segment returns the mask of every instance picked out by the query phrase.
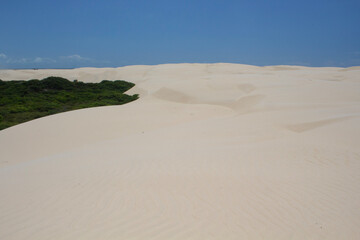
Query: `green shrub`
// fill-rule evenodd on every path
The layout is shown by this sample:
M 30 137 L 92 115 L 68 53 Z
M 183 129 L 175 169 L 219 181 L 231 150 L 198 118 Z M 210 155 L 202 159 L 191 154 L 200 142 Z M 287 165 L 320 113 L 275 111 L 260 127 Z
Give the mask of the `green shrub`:
M 0 81 L 0 130 L 26 121 L 56 113 L 83 108 L 110 105 L 117 105 L 127 103 L 138 99 L 138 95 L 128 95 L 124 93 L 135 85 L 135 84 L 120 80 L 112 81 L 105 80 L 99 83 L 85 83 L 75 80 L 72 82 L 64 78 L 58 77 L 49 77 L 42 80 L 33 79 L 28 81 Z
M 11 113 L 18 113 L 25 112 L 29 110 L 28 107 L 27 107 L 23 105 L 14 105 L 10 107 L 9 106 L 8 111 Z

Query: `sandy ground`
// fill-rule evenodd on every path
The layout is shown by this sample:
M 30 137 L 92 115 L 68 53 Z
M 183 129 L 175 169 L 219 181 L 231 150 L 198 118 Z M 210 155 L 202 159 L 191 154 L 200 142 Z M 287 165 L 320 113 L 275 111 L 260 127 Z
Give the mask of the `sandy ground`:
M 86 109 L 54 115 L 15 126 L 0 132 L 0 240 L 52 240 L 165 239 L 223 240 L 232 239 L 300 239 L 360 239 L 360 67 L 345 68 L 312 68 L 292 66 L 276 66 L 262 67 L 220 63 L 216 64 L 171 64 L 152 66 L 132 66 L 117 68 L 85 68 L 70 70 L 0 70 L 0 80 L 43 78 L 52 75 L 89 82 L 120 79 L 137 83 L 130 93 L 140 93 L 141 99 L 126 105 Z

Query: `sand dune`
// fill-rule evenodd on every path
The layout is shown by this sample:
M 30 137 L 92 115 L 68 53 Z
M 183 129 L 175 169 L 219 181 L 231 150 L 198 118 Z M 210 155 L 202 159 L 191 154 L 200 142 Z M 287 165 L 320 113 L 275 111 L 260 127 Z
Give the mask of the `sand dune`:
M 0 239 L 24 240 L 61 239 L 229 239 L 360 239 L 360 68 L 313 68 L 297 66 L 276 66 L 260 67 L 245 65 L 220 63 L 216 64 L 171 64 L 151 66 L 130 66 L 118 68 L 84 68 L 69 70 L 0 70 L 0 80 L 43 78 L 52 75 L 88 82 L 123 79 L 137 84 L 129 93 L 139 93 L 142 98 L 130 104 L 79 110 L 42 118 L 0 131 Z

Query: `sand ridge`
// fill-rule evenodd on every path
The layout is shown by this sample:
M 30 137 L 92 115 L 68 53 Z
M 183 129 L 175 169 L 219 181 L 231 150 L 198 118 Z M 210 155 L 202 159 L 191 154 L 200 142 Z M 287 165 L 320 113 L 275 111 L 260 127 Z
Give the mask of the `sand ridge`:
M 315 68 L 296 66 L 273 66 L 261 67 L 237 64 L 218 63 L 214 64 L 169 64 L 149 66 L 131 66 L 116 68 L 84 68 L 68 70 L 0 70 L 0 80 L 43 78 L 52 75 L 88 82 L 121 79 L 137 83 L 128 93 L 140 93 L 140 99 L 130 104 L 86 109 L 53 115 L 6 129 L 0 132 L 0 239 L 360 239 L 360 209 L 360 67 L 345 68 Z

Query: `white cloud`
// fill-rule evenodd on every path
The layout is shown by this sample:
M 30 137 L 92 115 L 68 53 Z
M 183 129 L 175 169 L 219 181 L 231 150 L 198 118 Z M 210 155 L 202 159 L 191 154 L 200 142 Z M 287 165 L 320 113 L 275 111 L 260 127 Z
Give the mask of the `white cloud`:
M 36 57 L 34 60 L 34 62 L 39 63 L 43 62 L 43 59 L 40 57 Z
M 30 62 L 30 59 L 26 58 L 14 58 L 16 59 L 12 58 L 7 58 L 7 61 L 5 62 L 10 63 L 26 63 Z
M 64 64 L 70 65 L 74 65 L 98 64 L 102 64 L 111 63 L 108 61 L 100 60 L 96 60 L 94 59 L 81 56 L 79 54 L 75 54 L 67 56 L 61 56 L 52 58 L 42 57 L 41 56 L 30 58 L 22 57 L 14 58 L 6 55 L 2 53 L 0 53 L 0 60 L 2 60 L 2 62 L 10 64 L 15 66 L 20 65 L 25 65 L 30 66 L 32 65 L 37 66 L 42 65 L 47 66 L 48 64 L 52 64 L 56 63 L 60 65 L 60 66 Z
M 347 54 L 351 55 L 356 56 L 360 55 L 360 51 L 358 51 L 354 50 L 354 51 L 347 52 Z
M 29 59 L 25 58 L 21 58 L 19 59 L 13 59 L 15 60 L 9 59 L 9 60 L 14 62 L 17 63 L 25 63 L 29 62 Z
M 7 58 L 7 61 L 5 62 L 12 64 L 23 63 L 21 64 L 30 63 L 53 63 L 57 61 L 55 60 L 50 58 L 36 57 L 34 58 Z
M 49 58 L 37 57 L 31 61 L 34 61 L 32 62 L 39 63 L 48 63 L 52 62 L 52 63 L 56 62 L 56 60 Z
M 75 55 L 63 56 L 59 58 L 70 60 L 73 61 L 92 61 L 92 59 L 83 57 L 77 54 L 73 54 Z

